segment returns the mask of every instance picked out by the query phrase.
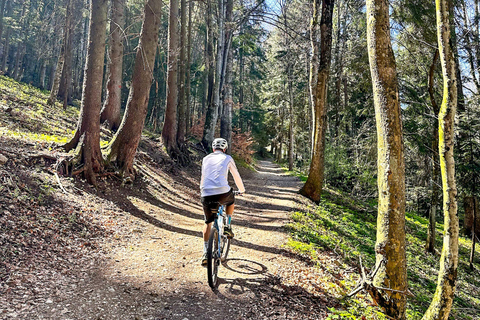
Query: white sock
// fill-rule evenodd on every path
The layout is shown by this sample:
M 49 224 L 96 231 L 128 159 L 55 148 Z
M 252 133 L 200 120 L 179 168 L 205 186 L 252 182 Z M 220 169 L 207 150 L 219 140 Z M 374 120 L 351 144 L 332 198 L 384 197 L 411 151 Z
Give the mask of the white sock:
M 204 247 L 203 252 L 206 253 L 207 251 L 208 245 L 208 241 L 204 241 Z

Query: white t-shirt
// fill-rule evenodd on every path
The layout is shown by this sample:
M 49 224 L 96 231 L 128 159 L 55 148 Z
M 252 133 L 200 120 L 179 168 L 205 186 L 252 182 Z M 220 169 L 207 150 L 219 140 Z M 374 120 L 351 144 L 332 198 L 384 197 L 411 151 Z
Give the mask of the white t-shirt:
M 203 158 L 202 165 L 202 173 L 200 187 L 202 197 L 226 193 L 231 189 L 228 183 L 228 172 L 230 171 L 234 179 L 236 186 L 241 193 L 245 192 L 244 186 L 233 159 L 230 155 L 226 154 L 218 150 Z

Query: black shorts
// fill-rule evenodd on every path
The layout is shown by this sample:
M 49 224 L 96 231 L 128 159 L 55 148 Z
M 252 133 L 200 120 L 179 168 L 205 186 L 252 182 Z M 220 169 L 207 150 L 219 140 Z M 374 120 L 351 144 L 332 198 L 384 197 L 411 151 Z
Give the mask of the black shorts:
M 215 221 L 215 216 L 212 212 L 217 212 L 219 205 L 224 205 L 229 206 L 235 203 L 235 199 L 233 189 L 229 189 L 231 190 L 227 193 L 215 195 L 210 196 L 202 197 L 202 202 L 204 213 L 205 223 L 209 223 Z

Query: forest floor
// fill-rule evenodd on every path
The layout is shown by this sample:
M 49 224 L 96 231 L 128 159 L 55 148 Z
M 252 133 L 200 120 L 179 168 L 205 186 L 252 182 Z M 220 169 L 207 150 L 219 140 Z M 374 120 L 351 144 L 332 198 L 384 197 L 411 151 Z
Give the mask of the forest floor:
M 329 307 L 338 307 L 338 300 L 315 281 L 325 277 L 310 259 L 294 253 L 283 246 L 289 237 L 284 225 L 289 222 L 292 210 L 312 205 L 297 194 L 300 184 L 299 179 L 285 174 L 278 166 L 268 161 L 258 161 L 255 170 L 240 168 L 248 193 L 238 198 L 233 223 L 235 235 L 227 261 L 220 268 L 218 289 L 213 291 L 208 285 L 206 268 L 201 266 L 203 214 L 199 195 L 200 159 L 204 154 L 193 149 L 191 165 L 184 169 L 169 159 L 158 140 L 146 137 L 142 140 L 136 162 L 137 177 L 132 184 L 124 185 L 114 177 L 101 178 L 97 189 L 77 178 L 59 177 L 55 169 L 56 158 L 63 156 L 58 147 L 75 126 L 72 109 L 64 113 L 35 100 L 44 99 L 33 91 L 29 94 L 24 87 L 16 96 L 4 95 L 0 105 L 0 268 L 0 319 L 305 319 L 326 319 Z M 326 253 L 325 259 L 336 260 Z

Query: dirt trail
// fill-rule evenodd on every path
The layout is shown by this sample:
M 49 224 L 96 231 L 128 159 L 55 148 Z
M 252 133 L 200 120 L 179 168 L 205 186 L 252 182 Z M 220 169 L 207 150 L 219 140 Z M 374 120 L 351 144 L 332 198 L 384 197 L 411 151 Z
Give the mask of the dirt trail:
M 203 215 L 197 191 L 192 188 L 199 183 L 194 178 L 187 182 L 189 176 L 179 177 L 189 189 L 174 181 L 166 182 L 159 176 L 155 179 L 155 172 L 148 172 L 162 188 L 148 185 L 135 196 L 128 197 L 128 214 L 119 213 L 120 224 L 118 239 L 104 244 L 100 265 L 78 272 L 72 281 L 65 280 L 63 286 L 41 307 L 37 316 L 43 319 L 258 319 L 325 319 L 327 305 L 331 300 L 322 288 L 315 287 L 314 278 L 319 271 L 302 258 L 282 248 L 287 239 L 287 234 L 283 227 L 289 220 L 289 213 L 306 201 L 296 194 L 301 184 L 297 178 L 285 175 L 278 166 L 268 161 L 259 161 L 256 172 L 241 172 L 248 192 L 242 197 L 237 198 L 236 209 L 233 221 L 235 235 L 228 260 L 219 268 L 219 289 L 213 292 L 207 284 L 206 270 L 199 263 L 203 242 L 200 231 L 203 225 Z M 158 196 L 160 189 L 171 189 Z M 159 197 L 145 197 L 146 192 Z

